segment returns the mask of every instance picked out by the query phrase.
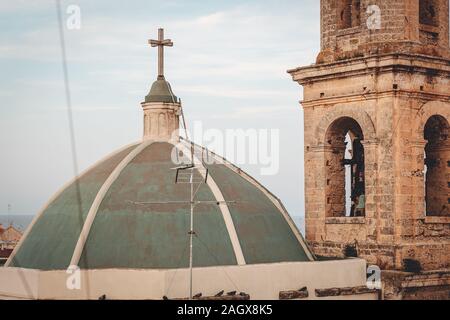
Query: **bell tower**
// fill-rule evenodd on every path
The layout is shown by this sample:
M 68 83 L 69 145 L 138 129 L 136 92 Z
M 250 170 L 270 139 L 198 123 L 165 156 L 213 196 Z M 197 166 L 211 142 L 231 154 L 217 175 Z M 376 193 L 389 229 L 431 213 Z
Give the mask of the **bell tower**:
M 409 271 L 414 270 L 445 270 L 450 268 L 450 64 L 449 39 L 449 0 L 321 0 L 321 50 L 314 65 L 288 70 L 294 80 L 303 86 L 303 107 L 305 122 L 305 152 L 306 238 L 318 256 L 359 256 L 385 270 Z
M 449 20 L 448 1 L 436 0 L 402 0 L 398 1 L 368 0 L 323 0 L 321 4 L 321 51 L 317 59 L 317 63 L 326 63 L 376 54 L 397 53 L 411 53 L 442 57 L 449 57 Z

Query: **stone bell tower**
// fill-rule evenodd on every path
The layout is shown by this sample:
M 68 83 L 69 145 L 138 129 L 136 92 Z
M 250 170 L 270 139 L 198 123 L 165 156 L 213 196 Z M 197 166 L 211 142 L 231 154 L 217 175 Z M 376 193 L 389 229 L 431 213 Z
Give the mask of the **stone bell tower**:
M 305 150 L 306 238 L 318 256 L 359 256 L 385 270 L 427 272 L 438 278 L 447 298 L 450 292 L 450 141 L 449 137 L 450 103 L 449 0 L 321 0 L 321 50 L 314 65 L 287 71 L 304 89 L 302 104 L 305 118 Z M 433 270 L 447 270 L 441 275 Z

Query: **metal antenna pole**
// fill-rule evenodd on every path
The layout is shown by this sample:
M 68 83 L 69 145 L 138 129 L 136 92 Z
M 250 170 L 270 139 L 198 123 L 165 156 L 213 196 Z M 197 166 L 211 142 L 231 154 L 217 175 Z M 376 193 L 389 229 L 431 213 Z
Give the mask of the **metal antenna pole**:
M 197 193 L 202 185 L 203 184 L 207 183 L 208 173 L 208 169 L 202 165 L 198 166 L 194 163 L 194 144 L 191 142 L 191 164 L 173 168 L 176 170 L 175 183 L 180 184 L 190 184 L 190 197 L 189 201 L 173 201 L 151 202 L 141 202 L 127 201 L 127 202 L 140 205 L 163 204 L 190 204 L 190 226 L 188 234 L 189 234 L 189 299 L 193 300 L 193 239 L 196 234 L 194 227 L 194 209 L 197 204 L 210 204 L 219 205 L 222 203 L 235 202 L 233 201 L 203 201 L 205 200 L 194 201 Z M 196 185 L 194 190 L 194 184 Z M 197 178 L 196 174 L 197 171 Z
M 189 263 L 190 273 L 190 292 L 189 296 L 192 301 L 193 297 L 193 240 L 194 228 L 193 211 L 194 207 L 193 198 L 193 178 L 194 170 L 191 171 L 190 184 L 190 195 L 191 193 L 190 200 L 190 259 Z

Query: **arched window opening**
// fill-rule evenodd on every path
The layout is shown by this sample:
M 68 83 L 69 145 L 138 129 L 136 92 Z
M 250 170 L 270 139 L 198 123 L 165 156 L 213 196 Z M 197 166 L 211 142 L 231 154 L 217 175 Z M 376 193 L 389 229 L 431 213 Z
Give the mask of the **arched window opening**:
M 359 26 L 361 23 L 360 19 L 361 15 L 361 0 L 338 0 L 338 14 L 339 24 L 338 22 L 339 29 L 345 29 Z
M 335 121 L 330 127 L 327 133 L 327 143 L 330 148 L 326 155 L 326 178 L 327 216 L 331 217 L 348 216 L 346 217 L 365 216 L 365 179 L 364 148 L 362 144 L 363 136 L 362 131 L 358 123 L 353 118 L 344 117 Z
M 431 216 L 450 216 L 450 154 L 449 125 L 447 120 L 443 116 L 436 115 L 429 118 L 424 129 L 424 138 L 427 142 L 425 149 L 424 174 L 425 194 L 425 201 L 426 215 Z
M 352 159 L 353 155 L 352 150 L 353 152 L 353 146 L 352 141 L 351 132 L 347 132 L 345 139 L 345 145 L 346 147 L 344 156 L 345 184 L 345 215 L 350 217 L 352 210 L 352 204 L 351 195 L 353 179 L 353 173 L 351 163 L 347 163 Z
M 432 26 L 436 26 L 435 27 L 439 26 L 438 13 L 436 0 L 419 0 L 419 20 L 420 24 Z

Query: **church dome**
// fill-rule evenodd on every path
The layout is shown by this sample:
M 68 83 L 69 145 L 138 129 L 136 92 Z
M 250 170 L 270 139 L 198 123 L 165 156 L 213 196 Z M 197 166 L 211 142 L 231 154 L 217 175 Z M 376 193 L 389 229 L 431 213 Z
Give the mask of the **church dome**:
M 144 113 L 144 133 L 142 142 L 127 146 L 104 159 L 64 187 L 47 203 L 31 224 L 5 266 L 43 270 L 64 270 L 72 266 L 78 266 L 82 269 L 179 269 L 189 267 L 192 256 L 192 267 L 204 267 L 306 261 L 314 260 L 302 236 L 279 200 L 247 174 L 222 158 L 181 138 L 178 133 L 182 107 L 163 74 L 163 47 L 172 45 L 171 41 L 164 38 L 163 30 L 159 28 L 159 40 L 150 40 L 150 45 L 159 47 L 159 75 L 142 105 Z M 191 172 L 188 180 L 182 178 L 185 172 Z
M 186 268 L 189 264 L 190 198 L 190 184 L 176 183 L 177 166 L 172 159 L 174 145 L 169 142 L 145 141 L 121 149 L 95 165 L 66 186 L 52 198 L 34 220 L 10 259 L 9 266 L 44 270 L 60 270 L 76 264 L 83 269 L 169 269 Z M 193 267 L 202 267 L 304 261 L 313 259 L 300 233 L 279 200 L 247 174 L 213 153 L 208 153 L 208 157 L 213 157 L 214 161 L 202 162 L 207 170 L 206 183 L 200 184 L 194 200 L 199 201 L 194 210 Z M 187 156 L 192 145 L 183 140 L 176 146 Z M 195 159 L 205 156 L 204 148 L 196 146 L 194 151 Z

